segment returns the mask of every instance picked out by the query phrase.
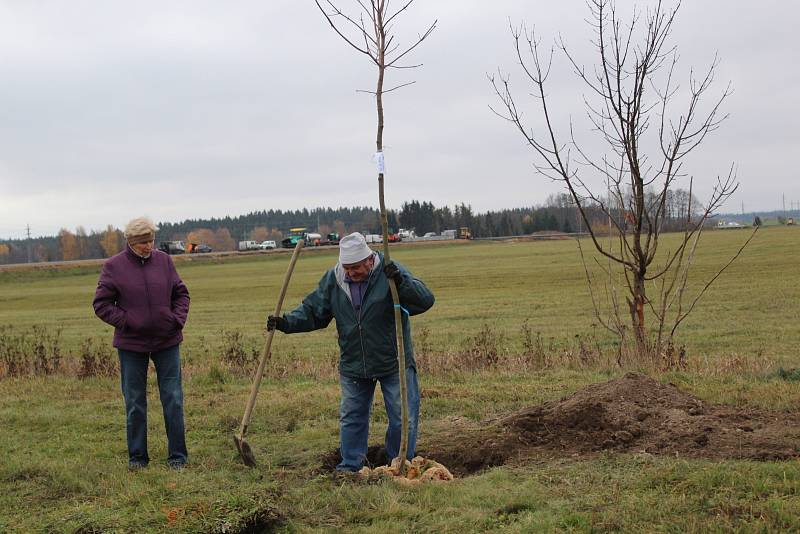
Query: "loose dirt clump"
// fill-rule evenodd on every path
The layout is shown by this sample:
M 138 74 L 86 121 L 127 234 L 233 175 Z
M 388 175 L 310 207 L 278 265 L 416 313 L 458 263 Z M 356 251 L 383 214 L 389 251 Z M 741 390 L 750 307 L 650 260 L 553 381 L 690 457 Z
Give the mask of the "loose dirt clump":
M 465 475 L 496 465 L 523 464 L 536 458 L 557 456 L 590 457 L 603 452 L 628 452 L 696 458 L 777 460 L 800 457 L 800 418 L 795 416 L 707 403 L 671 384 L 665 385 L 641 374 L 630 373 L 621 378 L 589 386 L 565 398 L 478 423 L 456 420 L 446 433 L 429 436 L 427 446 L 417 452 L 448 466 L 454 474 Z

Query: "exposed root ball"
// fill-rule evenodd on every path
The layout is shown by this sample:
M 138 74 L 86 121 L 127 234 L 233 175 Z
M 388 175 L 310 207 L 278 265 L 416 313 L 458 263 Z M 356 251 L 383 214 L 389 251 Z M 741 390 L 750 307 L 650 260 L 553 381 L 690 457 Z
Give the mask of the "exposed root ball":
M 363 478 L 378 477 L 388 477 L 402 485 L 413 486 L 432 481 L 448 481 L 453 480 L 453 476 L 447 468 L 438 462 L 417 456 L 410 462 L 405 460 L 406 474 L 402 476 L 400 458 L 395 458 L 392 462 L 390 466 L 381 466 L 371 469 L 368 467 L 363 467 L 359 473 Z

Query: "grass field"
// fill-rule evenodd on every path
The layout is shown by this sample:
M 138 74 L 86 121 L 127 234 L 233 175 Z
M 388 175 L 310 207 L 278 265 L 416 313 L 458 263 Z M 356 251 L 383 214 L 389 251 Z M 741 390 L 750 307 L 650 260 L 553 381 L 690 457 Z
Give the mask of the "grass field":
M 250 378 L 229 365 L 232 347 L 251 355 L 261 347 L 265 314 L 272 309 L 289 257 L 283 253 L 251 257 L 177 263 L 193 299 L 184 344 L 186 415 L 191 468 L 173 473 L 158 461 L 165 456 L 164 430 L 155 389 L 150 390 L 151 467 L 140 473 L 127 472 L 123 407 L 117 377 L 79 379 L 71 374 L 0 379 L 0 531 L 110 532 L 383 531 L 395 532 L 572 531 L 775 531 L 800 529 L 800 462 L 708 461 L 634 455 L 600 455 L 595 458 L 544 460 L 525 467 L 499 467 L 447 484 L 407 490 L 390 484 L 366 485 L 337 482 L 319 470 L 323 456 L 338 446 L 335 328 L 304 335 L 276 336 L 270 368 L 262 388 L 248 439 L 262 465 L 255 471 L 242 466 L 230 439 L 244 408 Z M 596 325 L 574 240 L 537 242 L 478 242 L 395 247 L 391 254 L 427 283 L 438 299 L 432 311 L 413 319 L 416 347 L 423 363 L 421 447 L 454 417 L 480 419 L 554 399 L 624 372 L 601 358 L 583 364 L 572 355 L 587 346 L 601 354 L 613 353 L 613 339 Z M 793 412 L 800 408 L 800 390 L 792 370 L 800 366 L 798 327 L 800 232 L 793 228 L 762 229 L 740 258 L 711 289 L 678 335 L 692 365 L 682 371 L 645 370 L 660 380 L 672 382 L 707 401 Z M 0 273 L 0 325 L 8 338 L 40 328 L 50 333 L 61 327 L 59 344 L 68 363 L 77 360 L 84 340 L 91 339 L 110 354 L 111 329 L 95 318 L 91 308 L 98 267 Z M 694 280 L 704 280 L 737 249 L 745 237 L 743 232 L 709 232 L 703 237 Z M 285 305 L 293 308 L 335 261 L 335 251 L 311 251 L 301 256 Z M 497 365 L 476 370 L 460 366 L 459 355 L 485 347 L 488 341 L 500 356 Z M 531 348 L 526 332 L 546 350 L 550 364 L 537 369 L 515 367 L 513 358 Z M 371 443 L 380 443 L 385 419 L 382 409 L 375 409 Z

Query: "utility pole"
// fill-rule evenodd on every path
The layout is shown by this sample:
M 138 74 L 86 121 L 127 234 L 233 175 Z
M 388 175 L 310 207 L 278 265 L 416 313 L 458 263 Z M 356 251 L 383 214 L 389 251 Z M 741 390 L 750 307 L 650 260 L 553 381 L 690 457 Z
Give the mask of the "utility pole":
M 32 262 L 31 238 L 30 230 L 30 226 L 28 223 L 26 227 L 27 241 L 27 262 L 30 263 Z

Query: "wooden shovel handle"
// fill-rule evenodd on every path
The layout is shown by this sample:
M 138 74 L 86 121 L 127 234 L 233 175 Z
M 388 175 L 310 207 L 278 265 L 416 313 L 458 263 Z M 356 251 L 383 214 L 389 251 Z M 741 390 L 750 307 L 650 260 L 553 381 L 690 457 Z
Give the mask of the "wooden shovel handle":
M 271 346 L 274 334 L 274 330 L 267 332 L 267 338 L 260 359 L 242 421 L 240 431 L 241 438 L 245 435 L 255 403 L 265 367 L 267 361 L 271 354 Z M 301 249 L 304 245 L 304 240 L 300 239 L 297 243 L 295 247 L 288 267 L 286 271 L 273 316 L 277 316 L 280 314 L 283 302 L 294 267 L 299 257 Z

